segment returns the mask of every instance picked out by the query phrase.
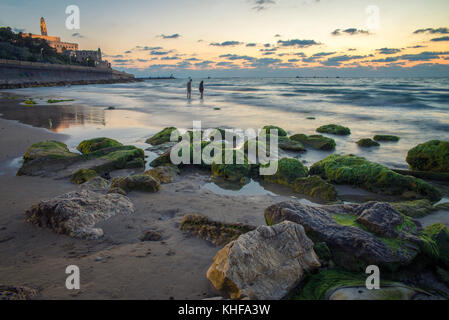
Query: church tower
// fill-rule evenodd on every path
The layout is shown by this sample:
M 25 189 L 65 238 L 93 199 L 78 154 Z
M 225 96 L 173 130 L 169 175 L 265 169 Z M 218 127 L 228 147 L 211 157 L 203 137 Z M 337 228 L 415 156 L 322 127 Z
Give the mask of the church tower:
M 48 35 L 47 33 L 47 29 L 46 25 L 45 20 L 42 16 L 40 20 L 41 28 L 41 34 L 42 36 L 46 36 Z

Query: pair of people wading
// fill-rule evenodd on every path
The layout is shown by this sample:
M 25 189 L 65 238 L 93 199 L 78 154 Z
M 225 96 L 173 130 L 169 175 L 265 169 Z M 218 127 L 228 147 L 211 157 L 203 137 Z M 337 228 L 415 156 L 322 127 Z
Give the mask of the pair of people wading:
M 187 99 L 191 99 L 192 85 L 192 79 L 190 79 L 187 84 Z M 201 81 L 200 86 L 199 84 L 200 99 L 203 99 L 204 93 L 204 81 Z

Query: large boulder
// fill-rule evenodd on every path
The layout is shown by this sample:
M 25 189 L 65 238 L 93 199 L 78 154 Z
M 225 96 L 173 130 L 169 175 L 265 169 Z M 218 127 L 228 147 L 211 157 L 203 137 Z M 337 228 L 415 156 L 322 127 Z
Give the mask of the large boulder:
M 291 140 L 300 142 L 317 150 L 330 151 L 334 150 L 336 146 L 336 141 L 331 138 L 326 137 L 322 135 L 310 135 L 308 136 L 304 134 L 296 134 L 290 137 Z
M 349 128 L 340 125 L 332 124 L 327 124 L 329 125 L 324 125 L 316 129 L 316 131 L 320 133 L 324 133 L 338 135 L 347 135 L 351 134 L 351 132 Z
M 434 186 L 420 179 L 410 176 L 405 176 L 397 173 L 379 164 L 369 161 L 364 158 L 350 155 L 340 156 L 342 155 L 332 155 L 314 164 L 310 169 L 310 175 L 318 175 L 330 182 L 338 184 L 345 184 L 357 186 L 376 193 L 390 195 L 394 195 L 421 198 L 426 198 L 433 202 L 441 200 L 441 192 Z
M 20 169 L 18 170 L 17 175 L 40 176 L 58 178 L 65 178 L 70 177 L 76 173 L 83 173 L 79 170 L 92 170 L 100 174 L 119 169 L 144 167 L 144 154 L 143 150 L 132 146 L 103 146 L 102 141 L 107 145 L 113 142 L 101 138 L 84 141 L 77 147 L 87 153 L 83 154 L 71 153 L 64 143 L 53 141 L 45 141 L 34 144 L 27 150 L 23 157 L 24 161 Z M 86 152 L 91 149 L 95 151 Z M 74 179 L 77 179 L 75 174 Z
M 268 207 L 265 211 L 265 217 L 267 224 L 272 225 L 285 221 L 291 221 L 302 225 L 310 238 L 315 242 L 325 242 L 332 254 L 332 260 L 338 265 L 349 270 L 363 270 L 369 265 L 383 266 L 392 270 L 401 265 L 407 265 L 419 254 L 419 246 L 420 240 L 418 235 L 421 228 L 418 222 L 407 219 L 393 209 L 390 204 L 373 202 L 358 204 L 319 206 L 310 206 L 295 202 L 283 202 Z M 390 220 L 383 218 L 385 212 L 389 212 Z
M 306 235 L 302 226 L 289 222 L 285 222 L 272 227 L 260 226 L 255 230 L 242 235 L 236 240 L 228 244 L 216 254 L 212 264 L 207 272 L 207 277 L 214 287 L 234 299 L 240 299 L 245 298 L 261 300 L 270 299 L 280 299 L 287 295 L 293 288 L 297 286 L 304 277 L 306 271 L 311 271 L 321 266 L 313 248 L 313 243 Z
M 103 236 L 103 229 L 94 227 L 97 223 L 118 214 L 126 215 L 134 212 L 134 206 L 128 198 L 122 195 L 116 194 L 112 194 L 104 195 L 103 193 L 91 191 L 89 188 L 82 188 L 78 191 L 70 192 L 56 197 L 49 200 L 44 200 L 33 206 L 25 212 L 25 221 L 36 225 L 43 228 L 49 228 L 59 234 L 65 234 L 75 238 L 92 239 L 98 239 Z
M 278 136 L 287 136 L 287 132 L 283 129 L 279 127 L 271 125 L 266 125 L 268 126 L 264 126 L 262 130 L 265 131 L 266 135 L 269 135 L 272 131 L 270 130 L 277 130 Z M 273 132 L 274 134 L 274 131 Z
M 432 140 L 425 143 L 419 145 L 409 150 L 406 160 L 410 164 L 411 169 L 421 171 L 449 172 L 449 141 Z
M 228 181 L 239 182 L 244 183 L 242 182 L 247 181 L 250 176 L 251 172 L 251 166 L 242 151 L 238 150 L 232 150 L 233 159 L 231 164 L 226 164 L 226 151 L 224 150 L 221 155 L 216 155 L 212 164 L 211 169 L 213 176 L 221 177 Z M 242 158 L 244 163 L 237 164 L 238 157 Z M 221 164 L 219 159 L 221 158 Z

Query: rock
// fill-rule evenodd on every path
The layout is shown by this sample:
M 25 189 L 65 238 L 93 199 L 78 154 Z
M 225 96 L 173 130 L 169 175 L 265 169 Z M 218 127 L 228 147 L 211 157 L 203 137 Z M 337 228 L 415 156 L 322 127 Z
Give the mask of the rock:
M 332 202 L 337 200 L 337 194 L 338 196 L 337 190 L 334 186 L 326 182 L 318 176 L 310 176 L 312 177 L 297 178 L 293 183 L 295 191 L 301 194 L 307 195 L 318 200 L 328 202 Z
M 282 136 L 278 136 L 278 148 L 283 150 L 301 152 L 306 151 L 303 144 L 301 142 L 292 140 L 290 138 Z M 266 150 L 266 154 L 269 155 L 270 137 L 271 136 L 267 134 L 265 137 L 265 141 L 262 141 L 260 137 L 246 141 L 245 141 L 243 149 L 247 151 L 252 148 L 256 150 L 256 154 L 258 157 L 258 145 L 262 143 L 262 150 Z
M 218 160 L 215 160 L 212 163 L 211 170 L 213 175 L 221 177 L 229 181 L 241 182 L 245 181 L 246 182 L 251 172 L 251 166 L 248 162 L 248 160 L 244 154 L 239 150 L 232 150 L 233 154 L 233 159 L 232 164 L 226 164 L 225 154 L 226 152 L 225 149 L 221 155 L 217 155 L 215 159 L 219 159 L 221 156 L 221 165 Z M 243 164 L 237 164 L 237 158 L 239 153 L 240 153 L 239 157 L 243 158 Z
M 444 225 L 440 223 L 436 223 L 424 229 L 420 237 L 423 240 L 422 245 L 422 249 L 425 255 L 426 255 L 436 263 L 439 265 L 445 266 L 447 269 L 449 266 L 449 229 Z
M 101 137 L 103 138 L 97 138 L 83 141 L 78 145 L 77 150 L 84 154 L 86 154 L 103 149 L 108 148 L 115 147 L 119 147 L 123 146 L 121 143 L 115 140 L 107 138 Z
M 254 300 L 280 299 L 287 295 L 305 277 L 305 272 L 314 270 L 321 265 L 313 249 L 313 243 L 306 235 L 302 226 L 289 222 L 285 222 L 272 227 L 260 226 L 255 230 L 242 235 L 238 239 L 233 241 L 220 250 L 214 258 L 213 263 L 207 272 L 207 277 L 214 287 L 234 299 L 248 298 Z
M 149 175 L 141 174 L 130 176 L 113 178 L 111 184 L 110 189 L 119 188 L 127 192 L 129 192 L 134 190 L 138 191 L 151 192 L 155 192 L 159 191 L 161 187 L 160 182 L 153 177 Z
M 355 221 L 360 224 L 364 226 L 371 232 L 378 235 L 390 238 L 398 236 L 397 228 L 404 223 L 404 216 L 398 212 L 390 205 L 378 204 L 377 202 L 373 207 L 365 209 L 362 214 L 359 215 Z M 383 206 L 380 210 L 377 206 Z M 378 213 L 382 210 L 382 214 Z
M 364 158 L 350 155 L 340 156 L 342 155 L 332 155 L 314 164 L 310 169 L 310 175 L 318 175 L 330 182 L 341 184 L 355 185 L 375 193 L 390 195 L 401 195 L 410 197 L 410 193 L 416 198 L 426 198 L 433 202 L 441 200 L 441 192 L 432 185 L 424 181 L 414 177 L 401 175 L 379 164 L 369 161 Z
M 151 162 L 150 161 L 150 166 L 155 167 L 156 167 L 167 164 L 171 164 L 170 153 L 171 153 L 171 149 L 168 150 L 158 157 Z
M 413 176 L 417 178 L 428 180 L 442 181 L 449 182 L 449 173 L 440 172 L 424 171 L 407 170 L 399 169 L 391 169 L 395 172 L 404 175 L 408 175 Z
M 110 194 L 106 195 L 88 190 L 80 190 L 61 195 L 49 200 L 44 200 L 33 206 L 25 212 L 25 221 L 44 228 L 49 228 L 59 234 L 65 234 L 75 238 L 93 239 L 97 239 L 103 236 L 103 230 L 94 226 L 99 222 L 105 220 L 117 214 L 122 214 L 126 215 L 134 212 L 134 207 L 130 200 L 126 197 L 118 194 Z
M 107 147 L 82 155 L 70 152 L 65 144 L 54 141 L 44 141 L 32 145 L 27 151 L 24 156 L 24 161 L 16 175 L 42 176 L 46 177 L 61 178 L 71 177 L 73 174 L 82 169 L 93 170 L 100 174 L 108 173 L 114 170 L 137 166 L 144 167 L 144 153 L 142 149 L 131 146 Z
M 157 232 L 152 230 L 145 231 L 141 238 L 141 241 L 160 241 L 162 237 L 160 233 Z
M 443 203 L 436 205 L 435 208 L 434 206 L 435 210 L 444 210 L 449 211 L 449 202 L 445 202 L 447 203 Z
M 360 139 L 357 143 L 360 147 L 364 147 L 366 148 L 371 147 L 375 147 L 380 146 L 380 144 L 372 139 L 367 138 L 365 139 Z
M 39 291 L 36 289 L 26 287 L 22 287 L 3 285 L 0 284 L 0 300 L 33 300 L 38 297 Z
M 71 182 L 77 184 L 83 184 L 83 183 L 88 181 L 97 176 L 98 176 L 97 172 L 93 170 L 89 169 L 80 169 L 71 176 Z
M 449 141 L 432 140 L 425 143 L 419 145 L 409 150 L 406 160 L 409 164 L 411 169 L 421 171 L 449 172 Z
M 108 181 L 102 178 L 97 176 L 84 183 L 80 185 L 80 189 L 82 190 L 96 192 L 102 193 L 106 193 L 108 191 L 109 185 Z
M 400 137 L 392 135 L 376 135 L 372 138 L 376 141 L 378 141 L 385 142 L 383 141 L 392 142 L 396 142 L 400 140 Z
M 323 135 L 312 135 L 308 136 L 304 134 L 297 134 L 289 137 L 291 140 L 300 142 L 311 147 L 315 149 L 320 150 L 330 151 L 335 149 L 336 144 L 334 140 L 330 138 L 322 136 Z
M 304 146 L 301 142 L 292 140 L 290 138 L 286 137 L 280 136 L 278 140 L 278 147 L 283 150 L 291 151 L 302 152 L 306 151 L 305 147 Z
M 177 130 L 177 128 L 173 127 L 167 127 L 150 138 L 146 140 L 146 143 L 150 144 L 154 145 L 152 146 L 159 145 L 165 143 L 170 142 L 171 133 Z
M 168 151 L 179 142 L 168 142 L 166 143 L 161 144 L 153 146 L 152 146 L 146 149 L 147 150 L 155 153 L 160 156 L 161 155 Z
M 277 161 L 278 165 L 277 172 L 273 175 L 263 175 L 264 180 L 270 182 L 284 185 L 294 187 L 294 181 L 298 178 L 302 178 L 308 176 L 308 168 L 303 165 L 298 159 L 292 158 L 283 158 Z
M 423 217 L 431 213 L 435 210 L 430 201 L 426 199 L 419 200 L 409 201 L 390 203 L 396 210 L 404 215 L 415 218 Z
M 330 124 L 328 125 L 324 125 L 316 129 L 316 131 L 320 133 L 324 133 L 338 135 L 350 135 L 351 133 L 350 129 L 346 127 L 339 125 L 334 124 Z
M 112 193 L 120 194 L 126 196 L 127 194 L 127 192 L 126 191 L 119 187 L 112 187 L 114 188 L 110 188 L 107 192 L 107 194 L 114 194 Z
M 148 175 L 160 181 L 160 183 L 169 183 L 173 182 L 176 176 L 180 174 L 179 168 L 173 165 L 169 164 L 165 164 L 149 170 L 145 172 L 144 171 L 144 175 Z
M 228 224 L 212 221 L 205 217 L 195 214 L 188 215 L 185 215 L 179 229 L 192 233 L 194 235 L 211 242 L 218 246 L 222 246 L 236 239 L 241 235 L 255 229 L 255 227 L 238 223 Z
M 394 210 L 389 204 L 372 202 L 361 204 L 318 206 L 309 206 L 296 202 L 282 202 L 269 207 L 265 211 L 265 218 L 268 225 L 273 225 L 286 220 L 301 224 L 310 238 L 315 242 L 324 242 L 332 252 L 332 260 L 338 265 L 351 271 L 364 270 L 369 265 L 383 266 L 388 269 L 393 270 L 399 266 L 409 264 L 419 253 L 418 245 L 420 241 L 418 237 L 419 227 L 414 230 L 403 225 L 399 225 L 395 222 L 391 223 L 382 218 L 385 212 Z M 399 235 L 393 238 L 378 235 L 390 234 L 397 227 Z M 361 217 L 366 221 L 365 225 L 370 227 L 372 232 L 356 220 Z
M 279 127 L 270 125 L 266 125 L 268 126 L 264 126 L 262 130 L 266 132 L 266 135 L 269 135 L 272 129 L 273 130 L 277 130 L 278 132 L 278 136 L 287 136 L 287 132 L 283 129 Z

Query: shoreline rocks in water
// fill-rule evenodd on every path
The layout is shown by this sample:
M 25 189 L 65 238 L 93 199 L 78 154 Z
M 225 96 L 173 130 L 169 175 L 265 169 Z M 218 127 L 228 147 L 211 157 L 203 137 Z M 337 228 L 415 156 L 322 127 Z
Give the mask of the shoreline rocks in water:
M 336 188 L 322 179 L 318 176 L 309 176 L 311 177 L 300 178 L 296 179 L 293 184 L 294 186 L 294 190 L 298 193 L 303 194 L 324 202 L 333 202 L 337 200 L 338 193 Z
M 381 145 L 377 142 L 369 138 L 364 138 L 366 139 L 361 139 L 356 143 L 361 147 L 367 148 L 372 147 L 377 147 Z
M 188 232 L 212 243 L 218 246 L 223 246 L 239 237 L 239 236 L 255 229 L 256 227 L 238 223 L 228 224 L 209 220 L 208 218 L 195 214 L 191 214 L 189 215 L 185 215 L 180 226 L 180 230 Z
M 351 130 L 349 128 L 339 125 L 334 124 L 330 124 L 328 125 L 324 125 L 316 129 L 316 131 L 320 133 L 324 133 L 338 135 L 349 135 L 351 134 Z
M 291 140 L 300 142 L 313 148 L 319 150 L 327 151 L 331 151 L 335 149 L 336 145 L 336 141 L 331 138 L 326 137 L 322 135 L 312 135 L 308 136 L 304 134 L 296 134 L 291 136 L 290 137 Z
M 174 131 L 178 131 L 178 133 L 179 133 L 178 129 L 174 127 L 168 127 L 166 128 L 165 128 L 161 131 L 157 133 L 153 136 L 147 139 L 146 142 L 147 143 L 152 145 L 155 146 L 170 142 L 170 139 L 171 135 Z
M 420 179 L 409 176 L 403 176 L 379 164 L 368 161 L 364 158 L 350 155 L 340 156 L 342 155 L 332 155 L 314 164 L 310 169 L 310 175 L 317 175 L 330 182 L 338 184 L 345 184 L 354 185 L 375 193 L 390 195 L 395 195 L 414 198 L 427 198 L 432 202 L 436 202 L 440 200 L 442 196 L 440 191 L 432 185 Z
M 398 142 L 400 139 L 400 137 L 392 135 L 376 135 L 372 138 L 376 141 L 381 142 Z
M 227 245 L 216 254 L 210 267 L 207 272 L 207 277 L 214 287 L 228 296 L 232 299 L 241 299 L 246 298 L 259 300 L 280 299 L 287 295 L 292 289 L 298 285 L 305 276 L 305 273 L 320 267 L 320 263 L 313 249 L 313 243 L 306 235 L 303 227 L 298 224 L 287 221 L 272 227 L 262 226 L 241 236 Z
M 442 172 L 449 173 L 449 141 L 436 140 L 433 140 L 420 144 L 408 151 L 406 160 L 412 170 L 423 171 Z
M 103 235 L 103 229 L 94 227 L 97 223 L 118 214 L 126 215 L 134 213 L 134 207 L 131 201 L 125 196 L 116 193 L 105 195 L 106 189 L 101 192 L 98 190 L 99 182 L 95 180 L 103 179 L 98 177 L 84 184 L 80 190 L 67 193 L 53 198 L 49 200 L 44 200 L 33 206 L 25 212 L 25 222 L 31 223 L 43 228 L 49 228 L 59 234 L 65 234 L 75 238 L 90 239 L 100 239 Z M 89 183 L 93 187 L 91 190 Z

